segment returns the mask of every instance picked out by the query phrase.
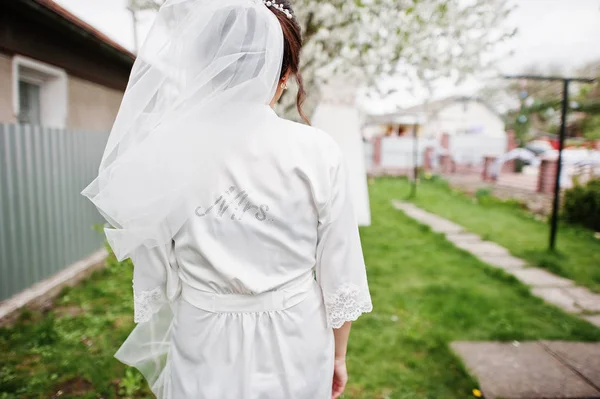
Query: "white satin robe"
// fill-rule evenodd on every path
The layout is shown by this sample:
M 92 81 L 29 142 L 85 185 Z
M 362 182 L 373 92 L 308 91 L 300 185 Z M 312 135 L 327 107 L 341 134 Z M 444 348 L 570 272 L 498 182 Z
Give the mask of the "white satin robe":
M 134 298 L 136 328 L 116 354 L 117 359 L 142 370 L 158 399 L 329 399 L 331 394 L 334 350 L 333 329 L 372 309 L 360 239 L 349 190 L 345 161 L 337 144 L 325 132 L 279 118 L 269 107 L 264 106 L 264 121 L 270 128 L 235 132 L 229 145 L 215 148 L 220 160 L 207 173 L 217 174 L 215 187 L 206 187 L 188 221 L 167 246 L 149 249 L 142 247 L 134 253 Z

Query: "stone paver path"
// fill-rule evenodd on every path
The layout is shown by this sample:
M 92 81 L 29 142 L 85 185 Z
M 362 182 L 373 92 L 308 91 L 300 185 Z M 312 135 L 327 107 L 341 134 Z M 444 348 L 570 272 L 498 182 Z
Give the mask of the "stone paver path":
M 536 268 L 524 268 L 526 269 L 514 270 L 510 272 L 513 275 L 524 284 L 534 287 L 568 287 L 573 286 L 574 283 L 570 280 L 557 276 L 542 269 Z
M 487 399 L 538 399 L 581 398 L 600 398 L 600 343 L 586 343 L 555 341 L 541 341 L 539 342 L 510 343 L 488 342 L 455 342 L 451 344 L 452 349 L 463 359 L 467 368 L 479 381 L 481 390 Z
M 595 325 L 600 326 L 600 314 L 598 315 L 596 315 L 584 316 L 584 319 Z
M 452 348 L 464 361 L 467 368 L 479 381 L 481 389 L 486 399 L 529 399 L 600 398 L 600 343 L 588 343 L 553 341 L 519 343 L 479 342 L 455 342 L 451 344 Z M 398 201 L 392 201 L 393 206 L 419 222 L 428 226 L 434 231 L 444 234 L 447 240 L 493 267 L 500 268 L 531 288 L 533 294 L 570 313 L 576 314 L 600 328 L 600 296 L 583 287 L 576 286 L 573 281 L 555 275 L 543 269 L 528 266 L 525 261 L 510 255 L 508 250 L 492 242 L 482 240 L 478 235 L 468 232 L 461 226 L 419 208 L 412 204 Z
M 470 253 L 491 266 L 502 269 L 530 287 L 533 294 L 556 306 L 570 313 L 578 314 L 587 321 L 600 327 L 600 295 L 592 292 L 586 288 L 575 285 L 573 281 L 555 275 L 543 269 L 528 266 L 524 260 L 512 256 L 507 249 L 495 243 L 483 240 L 477 235 L 467 231 L 463 227 L 436 215 L 425 211 L 410 203 L 393 200 L 392 205 L 417 221 L 430 227 L 432 231 L 444 234 L 448 240 L 458 247 Z

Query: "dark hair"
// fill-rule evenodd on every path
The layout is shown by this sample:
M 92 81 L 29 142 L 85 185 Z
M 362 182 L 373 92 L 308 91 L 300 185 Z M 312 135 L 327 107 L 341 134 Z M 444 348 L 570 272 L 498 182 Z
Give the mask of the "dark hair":
M 285 13 L 273 7 L 268 7 L 277 17 L 282 28 L 284 40 L 284 49 L 282 66 L 280 76 L 280 80 L 288 70 L 295 76 L 298 86 L 298 91 L 296 100 L 298 112 L 301 117 L 306 123 L 311 124 L 302 109 L 302 105 L 306 97 L 302 77 L 299 70 L 300 54 L 303 43 L 302 41 L 301 28 L 296 18 L 289 0 L 275 0 L 276 3 L 281 5 L 291 13 L 293 17 L 289 19 Z

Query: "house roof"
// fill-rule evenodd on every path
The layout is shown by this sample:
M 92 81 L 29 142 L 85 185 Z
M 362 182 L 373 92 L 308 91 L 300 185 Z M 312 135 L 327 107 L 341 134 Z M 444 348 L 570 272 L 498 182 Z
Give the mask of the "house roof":
M 70 75 L 115 89 L 122 91 L 126 87 L 132 67 L 136 58 L 134 54 L 102 33 L 51 0 L 0 0 L 0 52 L 9 56 L 18 55 L 31 58 L 63 69 Z
M 458 102 L 465 102 L 474 101 L 480 103 L 497 115 L 497 113 L 491 106 L 481 99 L 476 97 L 460 96 L 452 96 L 429 102 L 426 104 L 420 104 L 415 106 L 402 109 L 393 113 L 378 115 L 372 115 L 368 117 L 369 121 L 375 123 L 390 123 L 411 124 L 413 123 L 402 123 L 406 120 L 420 120 L 424 118 L 426 113 L 434 115 L 449 106 Z
M 29 0 L 25 3 L 31 3 L 32 6 L 38 5 L 46 9 L 50 15 L 48 16 L 56 16 L 72 26 L 79 35 L 87 37 L 95 41 L 100 45 L 111 49 L 118 53 L 123 57 L 132 61 L 135 60 L 135 55 L 131 52 L 92 26 L 65 9 L 52 0 Z
M 401 112 L 413 113 L 418 112 L 431 112 L 436 113 L 449 106 L 458 102 L 480 101 L 478 99 L 464 96 L 452 96 L 432 101 L 425 104 L 421 104 L 411 107 L 405 109 Z

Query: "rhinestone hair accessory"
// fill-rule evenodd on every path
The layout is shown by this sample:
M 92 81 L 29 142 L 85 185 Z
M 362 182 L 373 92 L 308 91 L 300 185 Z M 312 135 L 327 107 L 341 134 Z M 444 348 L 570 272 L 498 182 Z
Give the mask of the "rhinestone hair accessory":
M 292 18 L 292 13 L 281 4 L 271 0 L 263 0 L 263 4 L 268 7 L 272 7 L 282 12 L 286 15 L 288 19 Z

